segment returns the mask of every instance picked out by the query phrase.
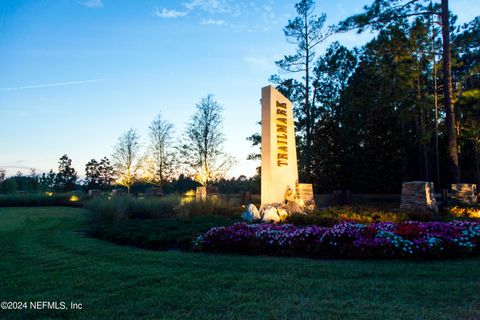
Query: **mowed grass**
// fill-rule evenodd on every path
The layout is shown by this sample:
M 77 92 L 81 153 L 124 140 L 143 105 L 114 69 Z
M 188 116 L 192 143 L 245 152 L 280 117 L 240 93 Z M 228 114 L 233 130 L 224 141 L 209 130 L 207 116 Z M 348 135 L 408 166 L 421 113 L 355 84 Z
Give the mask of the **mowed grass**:
M 0 208 L 0 301 L 60 301 L 82 303 L 83 310 L 0 310 L 0 319 L 34 319 L 57 318 L 81 319 L 344 319 L 480 319 L 480 259 L 421 262 L 399 261 L 329 261 L 292 258 L 258 257 L 151 251 L 117 245 L 87 237 L 81 232 L 88 220 L 88 212 L 82 209 L 55 207 L 38 208 Z

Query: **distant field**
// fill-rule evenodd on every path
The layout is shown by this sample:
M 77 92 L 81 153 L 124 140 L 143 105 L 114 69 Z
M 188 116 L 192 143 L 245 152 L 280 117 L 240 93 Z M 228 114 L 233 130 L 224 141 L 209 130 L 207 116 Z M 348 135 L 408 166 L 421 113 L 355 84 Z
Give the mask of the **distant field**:
M 150 251 L 122 246 L 85 237 L 81 231 L 87 219 L 87 210 L 58 207 L 36 208 L 0 208 L 0 301 L 60 301 L 82 303 L 83 310 L 0 310 L 0 318 L 13 319 L 61 318 L 76 319 L 293 319 L 480 319 L 480 259 L 422 262 L 396 261 L 319 261 L 295 258 L 256 257 L 200 254 L 196 253 Z

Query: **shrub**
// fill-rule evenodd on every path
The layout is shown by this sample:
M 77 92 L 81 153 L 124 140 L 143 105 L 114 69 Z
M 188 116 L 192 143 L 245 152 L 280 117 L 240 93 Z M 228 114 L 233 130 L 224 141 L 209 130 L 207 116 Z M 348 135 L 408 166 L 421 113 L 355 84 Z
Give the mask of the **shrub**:
M 159 250 L 176 249 L 189 250 L 192 246 L 192 241 L 197 237 L 211 228 L 215 226 L 225 226 L 230 225 L 236 221 L 230 218 L 219 216 L 199 216 L 186 219 L 168 218 L 153 220 L 132 220 L 115 223 L 100 224 L 92 225 L 87 231 L 87 235 L 97 238 L 125 245 L 137 246 L 142 248 Z
M 130 219 L 149 219 L 170 217 L 174 216 L 175 209 L 180 203 L 180 197 L 177 195 L 170 195 L 162 198 L 142 199 L 138 199 L 128 196 L 116 196 L 111 198 L 97 197 L 85 202 L 85 206 L 92 214 L 93 223 L 112 223 Z
M 161 198 L 145 199 L 138 199 L 127 196 L 117 196 L 110 199 L 99 197 L 93 199 L 85 202 L 85 207 L 91 211 L 94 223 L 112 223 L 125 220 L 134 219 L 153 219 L 178 217 L 185 218 L 199 216 L 209 216 L 216 215 L 230 217 L 239 217 L 243 209 L 240 207 L 233 207 L 221 201 L 215 201 L 211 200 L 205 201 L 192 201 L 183 203 L 178 195 L 170 195 Z
M 184 218 L 189 217 L 201 216 L 210 215 L 231 217 L 240 218 L 241 214 L 244 209 L 242 206 L 231 206 L 228 202 L 221 200 L 209 199 L 205 201 L 193 201 L 185 202 L 180 206 L 176 210 L 177 215 Z
M 332 226 L 339 222 L 339 217 L 336 217 L 329 214 L 315 213 L 309 214 L 295 213 L 288 216 L 287 217 L 284 222 L 298 226 L 318 225 L 319 226 Z
M 338 207 L 331 207 L 326 209 L 325 212 L 338 217 L 344 221 L 348 221 L 360 223 L 388 222 L 400 222 L 409 220 L 408 212 L 398 209 L 391 209 L 387 210 L 383 209 L 367 207 L 345 206 Z
M 290 224 L 253 224 L 239 223 L 226 227 L 215 227 L 196 239 L 196 248 L 200 250 L 218 252 L 299 256 L 322 258 L 419 258 L 426 259 L 455 257 L 475 255 L 480 254 L 480 224 L 471 221 L 433 222 L 410 222 L 397 223 L 384 222 L 367 225 L 349 222 L 342 222 L 330 228 L 318 226 L 297 227 Z
M 0 207 L 17 207 L 40 206 L 63 206 L 80 207 L 83 205 L 81 201 L 84 196 L 83 194 L 73 193 L 60 193 L 56 194 L 36 193 L 26 193 L 22 194 L 16 194 L 0 195 Z
M 286 218 L 285 222 L 301 226 L 310 225 L 331 226 L 341 221 L 346 221 L 367 224 L 379 222 L 394 222 L 398 223 L 412 220 L 415 221 L 429 221 L 441 219 L 441 216 L 435 216 L 430 212 L 421 212 L 398 209 L 388 209 L 390 210 L 366 207 L 344 206 L 340 206 L 336 207 L 331 207 L 321 210 L 317 210 L 307 214 L 294 214 Z

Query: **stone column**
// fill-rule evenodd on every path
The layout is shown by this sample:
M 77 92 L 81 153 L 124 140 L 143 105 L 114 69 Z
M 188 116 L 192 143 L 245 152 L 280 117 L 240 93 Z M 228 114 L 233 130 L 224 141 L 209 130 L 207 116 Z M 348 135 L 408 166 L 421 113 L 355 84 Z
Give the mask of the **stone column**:
M 433 182 L 417 181 L 413 181 L 411 182 L 405 182 L 402 184 L 401 207 L 402 209 L 417 210 L 425 211 L 426 210 L 431 210 L 437 213 L 438 209 L 435 197 L 434 190 Z
M 208 186 L 204 187 L 197 187 L 196 190 L 196 200 L 199 201 L 204 201 L 209 200 L 218 201 L 219 199 L 219 191 L 217 187 L 213 186 Z
M 313 189 L 313 185 L 311 184 L 310 184 L 301 183 L 297 184 L 297 194 L 299 198 L 307 208 L 311 208 L 312 210 L 315 206 L 315 203 Z
M 292 103 L 278 91 L 271 86 L 262 88 L 262 137 L 261 144 L 262 150 L 261 159 L 261 205 L 264 207 L 270 204 L 281 203 L 285 200 L 285 194 L 288 189 L 295 190 L 298 182 L 298 173 L 297 160 Z
M 477 188 L 476 184 L 459 183 L 457 184 L 452 184 L 451 187 L 452 190 L 451 197 L 454 200 L 464 204 L 472 205 L 477 203 Z

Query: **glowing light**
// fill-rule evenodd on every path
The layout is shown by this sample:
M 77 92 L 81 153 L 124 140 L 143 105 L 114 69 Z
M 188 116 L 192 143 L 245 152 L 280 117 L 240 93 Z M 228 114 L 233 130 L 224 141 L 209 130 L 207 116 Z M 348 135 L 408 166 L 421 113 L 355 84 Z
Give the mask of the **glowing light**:
M 78 196 L 74 195 L 72 195 L 69 199 L 69 201 L 74 202 L 79 201 L 80 199 Z
M 186 192 L 185 195 L 186 196 L 190 197 L 194 197 L 196 194 L 197 193 L 193 190 L 190 190 Z
M 480 210 L 474 210 L 476 211 L 472 211 L 470 214 L 470 217 L 473 218 L 480 218 Z
M 466 208 L 456 206 L 449 209 L 451 214 L 455 217 L 461 217 L 476 218 L 480 218 L 480 210 L 479 210 L 475 208 Z
M 181 205 L 192 202 L 194 199 L 195 201 L 196 193 L 194 190 L 189 190 L 182 196 L 181 201 Z
M 54 193 L 52 192 L 45 192 L 46 195 L 50 197 L 51 195 L 52 197 Z

